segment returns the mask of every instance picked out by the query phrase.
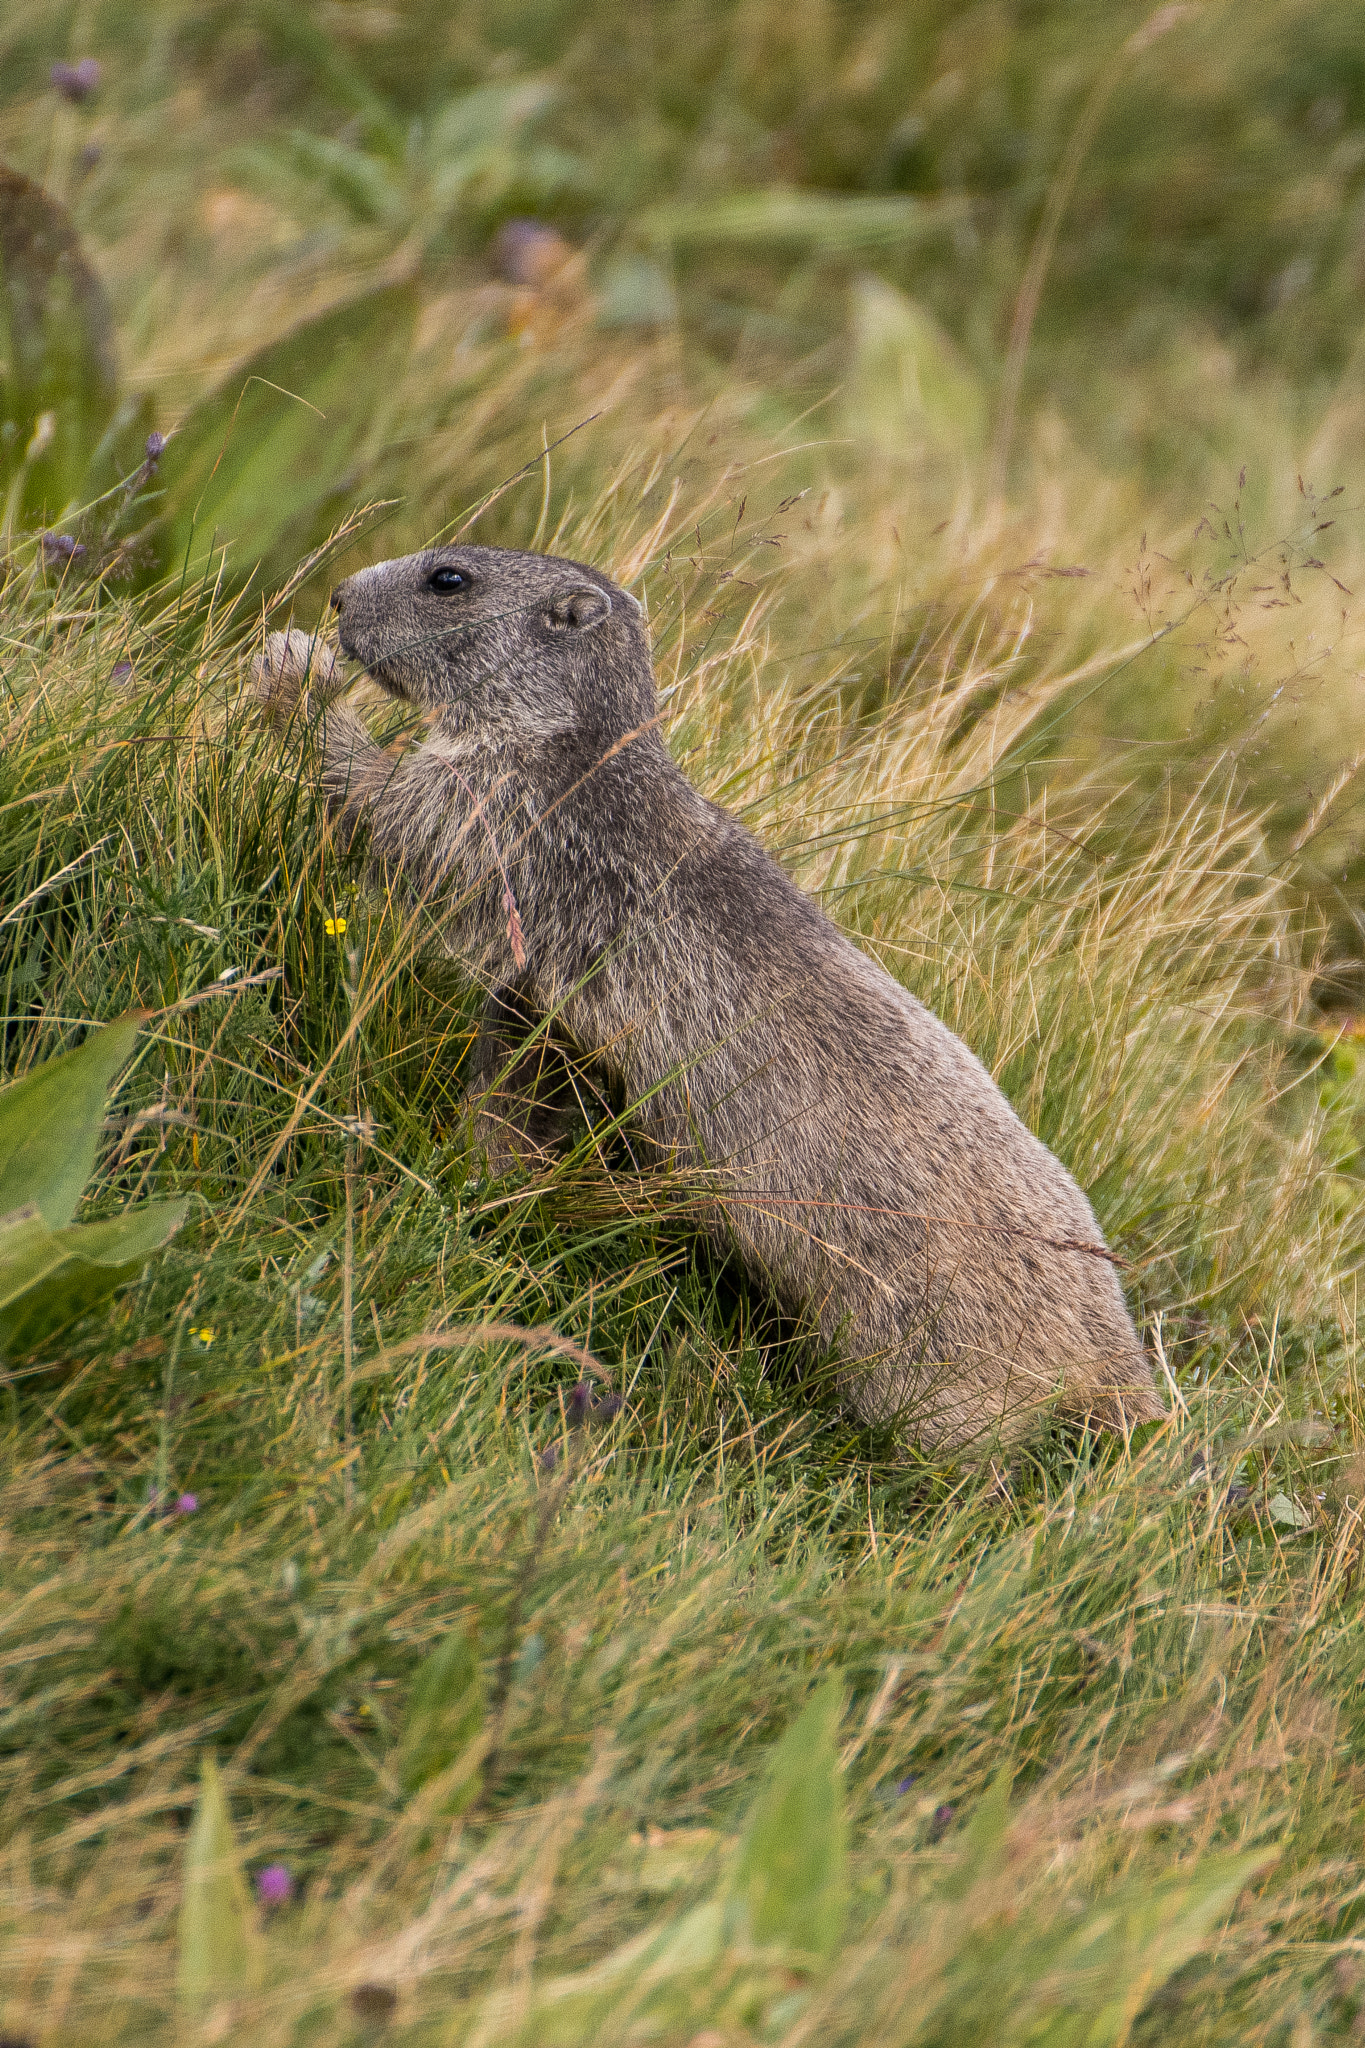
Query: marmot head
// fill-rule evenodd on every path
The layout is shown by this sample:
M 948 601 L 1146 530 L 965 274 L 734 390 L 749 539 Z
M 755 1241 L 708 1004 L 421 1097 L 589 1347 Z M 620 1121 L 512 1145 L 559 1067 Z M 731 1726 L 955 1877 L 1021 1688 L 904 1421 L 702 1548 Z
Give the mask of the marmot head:
M 342 648 L 392 694 L 437 712 L 448 731 L 532 742 L 574 732 L 607 743 L 654 718 L 655 702 L 648 640 L 639 603 L 598 571 L 568 560 L 522 552 L 453 544 L 377 564 L 350 577 L 333 594 Z

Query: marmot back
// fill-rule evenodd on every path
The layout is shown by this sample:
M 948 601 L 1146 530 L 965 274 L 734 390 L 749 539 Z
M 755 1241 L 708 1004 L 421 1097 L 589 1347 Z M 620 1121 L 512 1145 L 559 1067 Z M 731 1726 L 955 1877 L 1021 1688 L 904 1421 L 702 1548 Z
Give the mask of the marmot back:
M 379 750 L 356 718 L 335 704 L 322 712 L 323 786 L 344 824 L 367 821 L 375 854 L 441 911 L 447 943 L 488 994 L 475 1060 L 479 1131 L 496 1165 L 552 1140 L 565 1069 L 553 1067 L 556 1044 L 599 1066 L 625 1090 L 641 1131 L 711 1188 L 718 1232 L 838 1349 L 848 1401 L 864 1418 L 898 1416 L 926 1447 L 1019 1438 L 1044 1404 L 1115 1427 L 1163 1413 L 1090 1204 L 1059 1162 L 1024 1126 L 977 1058 L 928 1010 L 832 925 L 741 825 L 689 785 L 660 738 L 648 637 L 638 604 L 596 570 L 553 558 L 453 544 L 378 565 L 351 578 L 334 594 L 341 644 L 383 687 L 432 714 L 425 742 L 398 758 Z M 307 644 L 301 635 L 272 637 L 260 670 L 277 711 L 289 709 L 307 672 Z

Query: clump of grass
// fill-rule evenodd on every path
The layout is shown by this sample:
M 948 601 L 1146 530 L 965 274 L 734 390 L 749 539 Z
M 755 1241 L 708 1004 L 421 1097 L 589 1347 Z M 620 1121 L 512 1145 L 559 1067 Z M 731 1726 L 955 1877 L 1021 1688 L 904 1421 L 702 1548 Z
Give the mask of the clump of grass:
M 4 594 L 6 730 L 0 801 L 7 1071 L 57 1049 L 88 1017 L 153 1013 L 93 1199 L 99 1209 L 164 1189 L 194 1198 L 193 1222 L 113 1312 L 7 1371 L 5 1424 L 0 2027 L 21 2038 L 194 2039 L 176 1984 L 187 1819 L 212 1754 L 249 1872 L 285 1868 L 264 1890 L 253 1980 L 224 2026 L 281 2044 L 379 2025 L 403 2041 L 635 2039 L 632 1987 L 540 1996 L 714 1891 L 771 1745 L 824 1675 L 838 1674 L 852 1852 L 850 1922 L 832 1963 L 758 1988 L 739 1948 L 676 1988 L 657 2039 L 965 2041 L 1092 2010 L 1093 1965 L 1066 1943 L 1089 1909 L 1139 1930 L 1141 1900 L 1212 1901 L 1177 1974 L 1129 1974 L 1104 2039 L 1266 2040 L 1352 2022 L 1355 1894 L 1361 1413 L 1354 1302 L 1363 1197 L 1342 1141 L 1355 1098 L 1322 1087 L 1309 946 L 1290 885 L 1222 784 L 1167 805 L 1136 792 L 1033 796 L 1016 761 L 1074 684 L 1068 670 L 1021 672 L 1017 619 L 945 634 L 908 668 L 896 642 L 786 659 L 777 629 L 791 589 L 734 515 L 732 477 L 692 503 L 653 460 L 623 470 L 543 538 L 627 576 L 649 602 L 673 742 L 703 786 L 745 813 L 807 887 L 963 1034 L 1092 1193 L 1171 1389 L 1171 1419 L 1134 1446 L 1045 1438 L 1001 1500 L 967 1473 L 902 1462 L 801 1385 L 762 1301 L 703 1253 L 667 1189 L 611 1174 L 590 1145 L 526 1184 L 481 1182 L 467 1147 L 459 1070 L 474 1014 L 410 906 L 379 899 L 324 831 L 307 774 L 264 735 L 242 691 L 254 627 L 210 585 L 123 599 L 13 560 Z M 469 1638 L 496 1709 L 496 1768 L 458 1821 L 395 1776 L 413 1675 L 452 1628 Z M 995 1871 L 974 1864 L 967 1834 L 1005 1763 L 1016 1784 Z M 579 1429 L 585 1357 L 623 1405 Z M 716 603 L 722 508 L 737 603 Z M 1233 1849 L 1249 1859 L 1226 1899 L 1218 1889 Z
M 147 24 L 136 0 L 83 26 L 100 81 L 75 102 L 61 82 L 82 61 L 58 24 L 20 11 L 6 31 L 0 147 L 68 207 L 115 310 L 124 391 L 119 434 L 171 431 L 159 503 L 176 536 L 123 535 L 126 572 L 183 555 L 191 509 L 229 533 L 241 576 L 259 547 L 279 565 L 353 492 L 389 501 L 357 546 L 398 553 L 453 522 L 548 443 L 558 497 L 588 534 L 603 471 L 669 415 L 683 499 L 702 497 L 721 445 L 736 456 L 726 506 L 696 539 L 719 593 L 731 526 L 805 487 L 808 497 L 773 530 L 821 586 L 786 602 L 788 646 L 894 642 L 893 681 L 946 624 L 1029 625 L 1011 671 L 1076 682 L 1039 773 L 1064 786 L 1099 761 L 1107 775 L 1171 776 L 1187 801 L 1228 750 L 1281 859 L 1306 830 L 1312 862 L 1293 861 L 1343 948 L 1359 953 L 1360 831 L 1348 705 L 1360 543 L 1350 499 L 1319 549 L 1340 584 L 1297 590 L 1271 629 L 1248 591 L 1277 577 L 1272 539 L 1303 525 L 1295 474 L 1328 491 L 1359 464 L 1357 257 L 1344 230 L 1360 180 L 1365 116 L 1349 7 L 1257 0 L 1231 41 L 1205 15 L 1130 5 L 1101 24 L 1065 8 L 976 31 L 952 10 L 864 6 L 848 40 L 828 6 L 694 8 L 682 24 L 644 24 L 603 0 L 578 24 L 512 10 L 269 8 L 248 26 L 213 8 Z M 1145 652 L 1130 590 L 1164 556 L 1198 579 L 1206 563 L 1192 531 L 1245 467 L 1242 633 L 1256 644 L 1255 673 L 1202 676 L 1197 628 Z M 542 287 L 504 276 L 499 230 L 529 213 L 565 259 Z M 485 517 L 484 537 L 541 544 L 554 526 L 547 489 L 506 493 Z M 1092 697 L 1093 663 L 1122 636 L 1136 655 L 1126 690 Z M 784 492 L 764 494 L 764 468 L 781 449 Z M 364 331 L 357 359 L 338 366 L 337 346 Z

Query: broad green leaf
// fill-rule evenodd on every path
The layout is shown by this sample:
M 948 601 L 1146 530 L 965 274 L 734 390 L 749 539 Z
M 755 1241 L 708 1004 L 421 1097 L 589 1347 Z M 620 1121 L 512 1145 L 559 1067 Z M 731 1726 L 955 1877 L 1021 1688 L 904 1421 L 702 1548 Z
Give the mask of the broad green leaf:
M 1005 1764 L 997 1773 L 986 1793 L 978 1802 L 962 1835 L 957 1859 L 940 1886 L 940 1895 L 955 1900 L 964 1898 L 981 1878 L 990 1873 L 1000 1854 L 1008 1827 L 1009 1801 L 1013 1775 L 1012 1768 Z
M 989 413 L 981 383 L 951 340 L 925 308 L 880 278 L 864 277 L 855 281 L 851 296 L 853 360 L 842 403 L 850 432 L 907 454 L 922 456 L 926 449 L 975 455 L 984 447 Z
M 160 1248 L 183 1222 L 188 1202 L 142 1204 L 117 1217 L 51 1231 L 34 1205 L 0 1218 L 0 1353 L 18 1353 L 32 1348 L 55 1329 L 88 1312 L 124 1283 L 137 1277 L 151 1253 Z
M 843 1688 L 833 1678 L 821 1686 L 779 1742 L 769 1763 L 767 1780 L 752 1809 L 739 1851 L 732 1885 L 731 1907 L 740 1929 L 758 1946 L 777 1945 L 804 1956 L 823 1957 L 834 1951 L 842 1932 L 847 1906 L 847 1826 L 837 1748 L 837 1732 L 843 1705 Z
M 399 1744 L 396 1773 L 404 1793 L 410 1795 L 456 1762 L 476 1739 L 483 1725 L 484 1698 L 475 1645 L 463 1631 L 454 1627 L 418 1667 Z M 453 1790 L 445 1811 L 458 1811 L 472 1799 L 479 1783 L 477 1770 L 473 1769 Z
M 131 1057 L 138 1028 L 136 1020 L 126 1018 L 89 1033 L 80 1048 L 42 1063 L 0 1092 L 0 1216 L 35 1204 L 48 1226 L 56 1230 L 70 1221 L 95 1162 L 108 1093 L 115 1076 Z
M 1274 1857 L 1264 1852 L 1204 1858 L 1153 1882 L 1150 1878 L 1131 1882 L 1100 1902 L 1058 1957 L 1049 1981 L 1028 1990 L 1018 2007 L 1032 2006 L 1038 2021 L 1009 2039 L 1046 2042 L 1048 2048 L 1121 2048 L 1140 2009 L 1204 1944 L 1216 1926 L 1228 1916 L 1239 1894 Z
M 845 254 L 868 249 L 905 245 L 949 230 L 964 208 L 954 199 L 926 201 L 906 195 L 861 196 L 778 188 L 734 194 L 710 201 L 666 203 L 646 210 L 636 225 L 649 240 L 670 243 L 794 246 Z
M 205 1756 L 201 1768 L 201 1784 L 185 1855 L 179 1925 L 178 1992 L 182 2007 L 193 2013 L 245 1991 L 251 1983 L 255 1929 L 254 1916 L 219 1775 L 212 1758 Z
M 611 2017 L 619 2024 L 623 1992 L 628 2011 L 646 2021 L 640 2039 L 652 2038 L 660 2030 L 661 2006 L 666 2013 L 671 1990 L 712 1978 L 725 1952 L 724 1913 L 719 1900 L 706 1900 L 679 1916 L 635 1935 L 583 1970 L 536 1983 L 537 2041 L 573 2048 L 593 2038 L 595 2028 Z M 515 2019 L 515 2003 L 501 1987 L 490 1994 L 480 2018 L 479 2038 L 495 2042 L 507 2038 L 507 2021 Z
M 434 119 L 426 155 L 437 166 L 506 139 L 545 111 L 555 98 L 554 86 L 544 79 L 533 78 L 480 86 L 449 100 Z
M 677 318 L 677 303 L 671 280 L 662 264 L 646 256 L 625 254 L 615 258 L 603 267 L 599 282 L 597 317 L 600 325 L 645 327 L 671 324 Z
M 181 1225 L 190 1205 L 187 1198 L 169 1202 L 138 1204 L 117 1215 L 89 1223 L 69 1226 L 55 1234 L 73 1258 L 88 1263 L 111 1267 L 141 1266 L 154 1251 L 160 1248 Z
M 1283 1492 L 1277 1492 L 1269 1498 L 1267 1505 L 1269 1516 L 1277 1524 L 1292 1529 L 1299 1529 L 1311 1526 L 1313 1518 L 1310 1512 L 1289 1495 Z
M 1122 2048 L 1138 2013 L 1170 1977 L 1204 1947 L 1243 1889 L 1273 1858 L 1273 1851 L 1209 1857 L 1155 1877 L 1148 1871 L 1099 1896 L 1079 1919 L 1059 1888 L 1042 1887 L 1019 1899 L 1001 1878 L 1007 1867 L 1000 1857 L 976 1894 L 946 1902 L 948 1939 L 960 1933 L 949 1965 L 916 1982 L 916 2025 L 905 2038 L 944 2048 L 974 2048 L 984 2040 L 999 2048 Z
M 379 445 L 410 348 L 417 308 L 415 292 L 407 286 L 380 289 L 306 324 L 254 357 L 189 414 L 167 446 L 162 462 L 166 512 L 162 543 L 170 566 L 203 561 L 213 548 L 228 544 L 229 572 L 242 578 L 263 561 L 270 575 L 286 573 L 309 548 L 324 539 L 353 474 L 362 466 L 366 450 Z
M 116 378 L 112 317 L 107 297 L 63 208 L 30 179 L 0 167 L 0 498 L 11 521 L 51 521 L 79 497 L 80 484 L 116 404 Z
M 70 1257 L 57 1234 L 48 1227 L 35 1205 L 30 1204 L 0 1218 L 0 1328 L 6 1311 L 26 1296 L 35 1293 Z

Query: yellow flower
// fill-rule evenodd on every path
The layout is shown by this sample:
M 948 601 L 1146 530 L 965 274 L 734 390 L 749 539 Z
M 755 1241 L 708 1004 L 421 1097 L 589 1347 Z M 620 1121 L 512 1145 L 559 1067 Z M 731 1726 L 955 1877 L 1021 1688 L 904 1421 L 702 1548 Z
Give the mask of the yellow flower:
M 188 1334 L 196 1339 L 207 1348 L 213 1343 L 216 1333 L 213 1328 L 206 1326 L 190 1328 Z
M 327 935 L 338 937 L 344 936 L 347 928 L 347 922 L 345 918 L 337 917 L 329 917 L 324 922 L 324 929 Z

